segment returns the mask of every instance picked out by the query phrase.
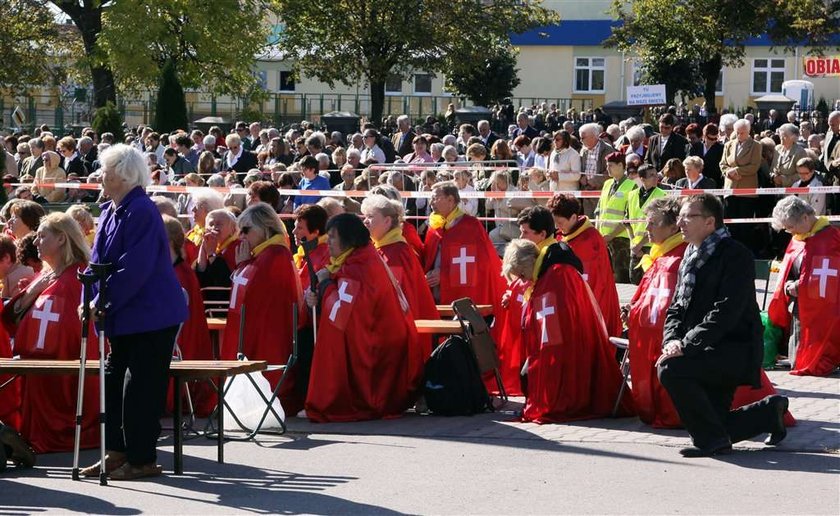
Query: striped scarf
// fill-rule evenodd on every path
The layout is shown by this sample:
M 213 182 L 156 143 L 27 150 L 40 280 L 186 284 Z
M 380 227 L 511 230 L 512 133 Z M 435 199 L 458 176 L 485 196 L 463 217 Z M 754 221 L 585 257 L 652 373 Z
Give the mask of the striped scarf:
M 688 308 L 694 288 L 696 284 L 696 274 L 705 264 L 713 254 L 718 244 L 724 239 L 730 237 L 728 230 L 724 227 L 718 229 L 706 238 L 699 247 L 693 245 L 689 245 L 679 269 L 679 282 L 677 286 L 677 291 L 673 302 L 685 308 Z

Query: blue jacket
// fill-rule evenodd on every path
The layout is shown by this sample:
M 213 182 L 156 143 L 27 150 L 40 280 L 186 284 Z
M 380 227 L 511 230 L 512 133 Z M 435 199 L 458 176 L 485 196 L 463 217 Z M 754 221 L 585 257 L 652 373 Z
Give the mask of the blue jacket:
M 305 178 L 302 178 L 299 184 L 299 190 L 331 190 L 329 180 L 317 174 L 311 181 Z M 296 208 L 305 204 L 315 204 L 320 200 L 321 196 L 299 196 L 301 195 L 295 197 L 294 206 Z
M 103 203 L 92 254 L 92 263 L 111 263 L 112 267 L 107 284 L 105 320 L 106 336 L 119 336 L 159 330 L 180 324 L 187 319 L 188 313 L 185 299 L 171 262 L 168 239 L 161 216 L 153 202 L 147 197 L 142 187 L 136 187 L 125 196 L 120 205 L 115 208 L 113 202 Z

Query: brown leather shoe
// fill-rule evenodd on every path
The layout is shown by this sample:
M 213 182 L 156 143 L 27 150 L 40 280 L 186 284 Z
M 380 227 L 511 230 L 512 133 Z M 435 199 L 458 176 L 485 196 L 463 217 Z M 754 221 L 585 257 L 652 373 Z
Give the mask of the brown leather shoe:
M 108 451 L 106 455 L 106 473 L 109 474 L 117 469 L 127 463 L 127 458 L 125 453 L 113 451 Z M 96 463 L 80 470 L 81 476 L 88 477 L 98 477 L 100 474 L 100 461 L 97 461 Z
M 109 474 L 109 478 L 112 480 L 134 480 L 148 477 L 152 477 L 161 475 L 163 470 L 162 466 L 152 463 L 140 466 L 134 466 L 127 462 Z

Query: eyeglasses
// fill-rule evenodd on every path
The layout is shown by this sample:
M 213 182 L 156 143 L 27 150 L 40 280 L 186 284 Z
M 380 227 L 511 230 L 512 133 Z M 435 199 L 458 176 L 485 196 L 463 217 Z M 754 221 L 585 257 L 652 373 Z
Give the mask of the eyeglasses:
M 251 226 L 244 226 L 240 228 L 240 233 L 244 235 L 247 235 L 252 228 Z
M 705 215 L 698 213 L 694 213 L 696 214 L 681 214 L 678 216 L 678 220 L 683 220 L 687 221 L 692 219 L 693 218 L 701 217 L 705 217 Z

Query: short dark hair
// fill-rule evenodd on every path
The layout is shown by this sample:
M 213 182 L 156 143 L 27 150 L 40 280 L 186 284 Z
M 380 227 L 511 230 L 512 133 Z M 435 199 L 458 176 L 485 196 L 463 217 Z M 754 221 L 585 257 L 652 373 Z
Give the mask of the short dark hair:
M 33 231 L 16 241 L 16 254 L 17 262 L 23 265 L 28 265 L 29 261 L 41 262 L 35 242 L 37 234 Z
M 295 212 L 296 219 L 301 219 L 305 221 L 309 232 L 318 232 L 319 235 L 324 235 L 326 232 L 326 228 L 328 217 L 327 211 L 321 206 L 317 204 L 301 205 Z
M 540 206 L 535 206 L 526 209 L 520 214 L 517 220 L 518 225 L 527 224 L 534 232 L 545 232 L 547 238 L 553 236 L 556 230 L 552 213 L 546 207 Z
M 572 215 L 583 216 L 583 209 L 579 200 L 571 194 L 563 193 L 557 193 L 549 200 L 547 207 L 550 211 L 552 215 L 570 219 Z
M 18 218 L 32 231 L 37 231 L 41 220 L 46 214 L 44 208 L 39 204 L 33 201 L 27 200 L 23 200 L 16 203 L 10 208 L 10 212 Z
M 177 136 L 175 140 L 176 145 L 182 146 L 184 147 L 191 148 L 193 143 L 192 139 L 189 136 L 182 134 L 178 136 Z
M 11 263 L 15 263 L 17 259 L 16 258 L 16 250 L 15 241 L 10 237 L 6 235 L 0 235 L 0 260 L 7 255 L 11 258 L 10 259 Z
M 248 186 L 249 193 L 258 197 L 261 202 L 264 202 L 276 210 L 279 204 L 280 196 L 277 188 L 271 181 L 255 181 Z
M 310 155 L 306 155 L 299 163 L 301 170 L 308 169 L 312 169 L 319 170 L 319 163 L 317 159 Z
M 178 156 L 178 152 L 174 149 L 170 147 L 167 147 L 164 151 L 164 155 L 167 156 L 173 156 L 177 157 Z
M 702 130 L 699 125 L 695 123 L 691 123 L 685 128 L 685 132 L 688 136 L 690 134 L 695 136 L 699 138 L 702 137 Z
M 667 113 L 662 115 L 659 119 L 659 123 L 664 124 L 668 126 L 675 126 L 676 124 L 676 119 L 674 115 L 670 113 Z
M 650 174 L 656 174 L 657 172 L 655 168 L 651 165 L 647 164 L 643 164 L 638 168 L 637 172 L 640 178 L 644 179 L 649 177 Z
M 715 228 L 720 230 L 724 225 L 723 203 L 715 195 L 708 193 L 704 193 L 691 196 L 686 200 L 687 204 L 697 203 L 699 205 L 702 215 L 708 217 L 714 217 L 715 221 Z
M 360 248 L 370 243 L 370 234 L 361 219 L 355 214 L 343 213 L 334 216 L 328 220 L 325 228 L 327 232 L 331 229 L 335 228 L 341 244 L 344 249 L 353 248 Z

